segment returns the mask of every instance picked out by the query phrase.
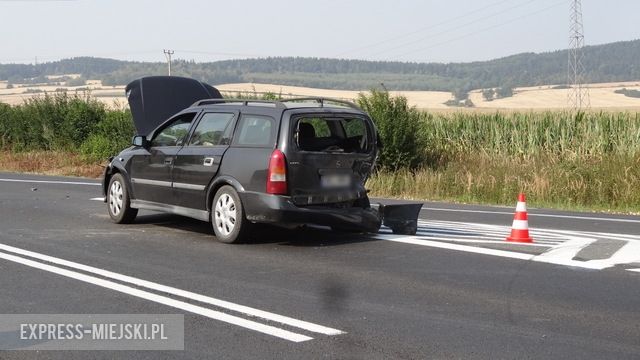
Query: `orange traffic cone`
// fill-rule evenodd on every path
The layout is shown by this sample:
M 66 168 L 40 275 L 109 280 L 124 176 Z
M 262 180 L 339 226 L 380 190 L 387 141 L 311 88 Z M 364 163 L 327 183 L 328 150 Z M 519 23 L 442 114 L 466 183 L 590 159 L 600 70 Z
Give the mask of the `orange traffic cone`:
M 531 238 L 529 233 L 528 226 L 528 217 L 527 213 L 526 204 L 525 194 L 521 193 L 519 195 L 512 227 L 511 235 L 505 239 L 510 242 L 531 243 L 533 242 L 533 238 Z

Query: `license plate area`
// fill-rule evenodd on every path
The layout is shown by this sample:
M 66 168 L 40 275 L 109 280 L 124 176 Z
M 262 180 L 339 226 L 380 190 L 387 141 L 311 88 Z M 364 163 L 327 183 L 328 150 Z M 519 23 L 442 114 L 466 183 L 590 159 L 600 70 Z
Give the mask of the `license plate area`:
M 351 174 L 343 173 L 337 173 L 333 174 L 327 174 L 321 175 L 321 186 L 326 189 L 349 188 L 351 185 L 352 178 Z

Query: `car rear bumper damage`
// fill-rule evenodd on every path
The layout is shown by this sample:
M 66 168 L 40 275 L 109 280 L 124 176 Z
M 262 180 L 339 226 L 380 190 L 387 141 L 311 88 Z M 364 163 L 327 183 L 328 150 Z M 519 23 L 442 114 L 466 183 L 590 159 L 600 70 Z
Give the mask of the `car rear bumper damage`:
M 362 208 L 358 207 L 342 208 L 323 206 L 298 207 L 292 202 L 290 197 L 250 192 L 242 192 L 240 196 L 244 205 L 247 219 L 251 221 L 263 223 L 302 224 L 310 224 L 370 232 L 377 232 L 382 224 L 382 219 L 378 211 L 373 208 Z
M 251 192 L 241 192 L 240 196 L 245 207 L 245 213 L 248 220 L 261 223 L 296 224 L 309 224 L 327 226 L 339 229 L 377 233 L 383 223 L 391 228 L 395 233 L 406 234 L 415 234 L 417 227 L 417 218 L 422 205 L 418 203 L 412 204 L 387 205 L 377 204 L 367 208 L 355 207 L 344 208 L 325 206 L 316 206 L 300 207 L 295 205 L 290 197 Z

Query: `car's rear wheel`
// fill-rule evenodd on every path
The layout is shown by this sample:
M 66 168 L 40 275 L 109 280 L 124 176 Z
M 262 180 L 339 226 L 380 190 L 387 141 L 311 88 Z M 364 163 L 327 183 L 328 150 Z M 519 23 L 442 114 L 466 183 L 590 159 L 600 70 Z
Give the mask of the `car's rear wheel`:
M 233 187 L 226 185 L 220 188 L 216 193 L 211 208 L 211 220 L 214 232 L 218 241 L 226 243 L 239 243 L 244 242 L 248 239 L 250 228 L 252 224 L 246 219 L 244 209 L 240 199 L 237 193 Z
M 107 192 L 107 199 L 108 211 L 111 219 L 116 223 L 132 223 L 136 216 L 137 216 L 138 210 L 130 207 L 130 199 L 125 182 L 124 178 L 121 174 L 117 173 L 111 177 Z

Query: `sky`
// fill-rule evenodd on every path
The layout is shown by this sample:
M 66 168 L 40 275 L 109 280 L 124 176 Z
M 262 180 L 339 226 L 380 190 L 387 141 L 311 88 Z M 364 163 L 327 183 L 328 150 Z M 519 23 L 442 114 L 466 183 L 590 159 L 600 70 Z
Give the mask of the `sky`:
M 233 1 L 197 0 L 0 0 L 0 63 L 28 63 L 49 61 L 78 56 L 91 56 L 143 61 L 165 61 L 163 49 L 174 49 L 174 58 L 203 62 L 236 58 L 284 56 L 318 57 L 425 62 L 463 62 L 487 60 L 524 52 L 542 52 L 563 49 L 568 46 L 570 0 L 340 0 L 309 1 L 305 0 L 239 0 Z M 640 0 L 582 0 L 585 43 L 591 45 L 640 38 L 640 28 L 637 21 L 640 11 Z

